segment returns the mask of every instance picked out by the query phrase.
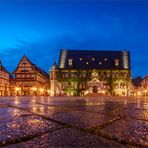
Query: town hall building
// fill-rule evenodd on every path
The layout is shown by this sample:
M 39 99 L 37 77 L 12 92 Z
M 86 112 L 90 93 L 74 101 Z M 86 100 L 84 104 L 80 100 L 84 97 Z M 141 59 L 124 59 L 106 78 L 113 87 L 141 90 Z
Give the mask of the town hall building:
M 59 61 L 58 66 L 55 62 L 50 70 L 50 90 L 51 96 L 61 95 L 76 96 L 103 95 L 130 96 L 131 79 L 130 56 L 130 55 L 129 51 L 112 51 L 90 50 L 67 50 L 63 49 L 60 53 Z

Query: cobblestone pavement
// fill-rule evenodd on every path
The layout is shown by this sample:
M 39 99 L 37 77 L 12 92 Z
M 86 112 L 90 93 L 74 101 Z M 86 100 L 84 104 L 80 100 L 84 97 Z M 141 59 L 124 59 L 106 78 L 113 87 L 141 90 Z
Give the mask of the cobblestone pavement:
M 55 147 L 78 147 L 124 147 L 148 147 L 148 98 L 136 98 L 114 97 L 53 97 L 0 97 L 0 147 L 6 147 L 11 148 L 15 147 L 20 148 L 27 147 L 35 148 L 42 147 L 40 148 Z

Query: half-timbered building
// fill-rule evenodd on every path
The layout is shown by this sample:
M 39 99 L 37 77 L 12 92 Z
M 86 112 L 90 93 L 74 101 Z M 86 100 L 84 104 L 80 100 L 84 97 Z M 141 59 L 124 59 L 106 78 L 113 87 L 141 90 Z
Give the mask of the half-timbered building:
M 13 72 L 13 73 L 15 76 L 15 89 L 16 95 L 49 95 L 50 91 L 49 90 L 49 76 L 45 71 L 34 64 L 25 56 L 23 56 L 17 67 Z
M 0 96 L 8 96 L 12 93 L 10 93 L 10 86 L 11 88 L 10 83 L 10 82 L 12 78 L 11 75 L 5 68 L 2 64 L 1 60 L 0 62 Z

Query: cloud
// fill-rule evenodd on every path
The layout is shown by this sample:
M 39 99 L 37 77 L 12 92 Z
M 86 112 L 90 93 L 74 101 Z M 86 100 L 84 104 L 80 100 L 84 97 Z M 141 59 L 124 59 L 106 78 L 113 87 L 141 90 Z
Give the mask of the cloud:
M 52 35 L 32 40 L 27 39 L 17 40 L 17 44 L 15 48 L 1 49 L 0 53 L 0 57 L 4 62 L 4 63 L 10 71 L 13 71 L 17 65 L 19 61 L 24 54 L 28 56 L 33 62 L 44 69 L 48 72 L 54 60 L 58 61 L 60 50 L 61 48 L 70 49 L 88 49 L 93 50 L 91 49 L 108 50 L 115 50 L 130 49 L 131 55 L 133 76 L 140 75 L 138 74 L 145 75 L 147 71 L 147 65 L 144 63 L 148 63 L 147 55 L 143 54 L 146 53 L 148 47 L 146 43 L 147 34 L 145 31 L 145 27 L 140 29 L 139 23 L 139 19 L 128 16 L 128 18 L 123 18 L 116 15 L 101 15 L 101 17 L 97 15 L 98 19 L 92 19 L 88 18 L 84 20 L 79 20 L 72 29 L 71 25 L 71 30 L 61 31 L 61 33 L 54 35 L 53 33 Z

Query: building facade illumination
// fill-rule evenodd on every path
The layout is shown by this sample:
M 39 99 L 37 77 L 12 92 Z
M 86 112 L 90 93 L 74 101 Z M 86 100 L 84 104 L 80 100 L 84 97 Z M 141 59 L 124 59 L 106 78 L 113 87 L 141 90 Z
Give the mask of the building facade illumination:
M 128 51 L 105 51 L 83 50 L 61 50 L 59 61 L 59 66 L 55 63 L 51 69 L 50 72 L 50 80 L 51 92 L 52 96 L 57 95 L 68 95 L 72 96 L 77 95 L 102 94 L 110 95 L 125 96 L 130 96 L 131 80 L 130 60 L 130 56 Z M 72 61 L 73 65 L 69 65 L 69 59 L 73 59 Z M 62 66 L 61 68 L 61 63 L 65 63 Z M 79 59 L 83 59 L 83 61 L 81 60 Z
M 9 96 L 11 92 L 10 93 L 11 89 L 11 84 L 10 86 L 12 78 L 12 77 L 10 73 L 6 70 L 2 64 L 1 60 L 0 62 L 0 96 Z
M 16 88 L 15 95 L 34 95 L 50 95 L 48 90 L 49 88 L 49 76 L 45 71 L 38 67 L 34 64 L 25 56 L 23 56 L 17 67 L 13 73 L 15 76 L 15 78 L 14 79 Z

